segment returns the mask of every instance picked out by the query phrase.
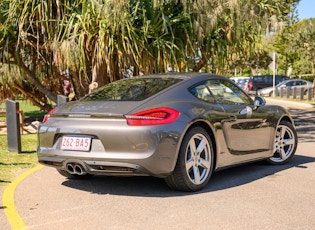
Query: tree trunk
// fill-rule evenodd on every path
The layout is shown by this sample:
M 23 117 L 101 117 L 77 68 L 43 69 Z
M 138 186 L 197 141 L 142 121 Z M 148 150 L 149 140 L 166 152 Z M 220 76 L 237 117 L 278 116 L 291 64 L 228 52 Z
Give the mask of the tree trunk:
M 73 87 L 75 95 L 75 99 L 79 99 L 84 96 L 88 93 L 88 88 L 89 84 L 86 78 L 85 77 L 81 77 L 79 73 L 75 71 L 76 72 L 70 72 L 70 76 L 71 82 L 73 85 Z
M 42 92 L 44 94 L 51 100 L 56 103 L 57 103 L 57 96 L 55 95 L 49 90 L 44 87 L 35 75 L 22 61 L 20 57 L 17 58 L 20 59 L 16 62 L 20 64 L 19 65 L 24 71 L 27 74 L 28 78 L 33 85 L 38 88 L 38 90 Z
M 206 62 L 206 61 L 203 56 L 200 61 L 197 63 L 196 64 L 193 69 L 194 72 L 198 72 L 205 66 Z
M 312 56 L 311 62 L 312 74 L 315 75 L 315 53 L 313 53 Z
M 41 96 L 37 94 L 35 95 L 31 93 L 26 91 L 20 86 L 16 84 L 15 85 L 14 87 L 25 96 L 25 98 L 31 102 L 34 105 L 42 109 L 47 111 L 51 110 L 51 105 L 44 101 L 42 101 L 42 97 Z
M 106 59 L 100 58 L 96 58 L 93 60 L 92 77 L 92 82 L 90 83 L 96 82 L 98 83 L 98 87 L 100 87 L 105 85 L 108 83 L 107 70 L 107 64 L 105 60 Z

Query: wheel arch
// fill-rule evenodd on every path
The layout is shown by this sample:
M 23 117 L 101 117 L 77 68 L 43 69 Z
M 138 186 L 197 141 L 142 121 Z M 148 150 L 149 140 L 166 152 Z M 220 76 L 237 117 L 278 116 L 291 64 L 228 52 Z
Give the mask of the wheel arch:
M 277 125 L 279 125 L 282 121 L 286 121 L 290 123 L 294 126 L 294 122 L 292 118 L 288 116 L 283 116 L 282 118 L 281 116 L 281 120 L 280 118 Z
M 179 146 L 178 153 L 173 171 L 165 179 L 165 181 L 168 186 L 173 189 L 183 191 L 197 191 L 207 185 L 210 178 L 216 167 L 217 155 L 216 150 L 217 148 L 213 128 L 209 122 L 202 120 L 195 120 L 187 126 L 181 137 L 181 139 L 179 142 Z M 183 156 L 185 157 L 182 151 L 187 149 L 181 149 L 181 147 L 185 141 L 185 147 L 188 139 L 189 141 L 197 132 L 190 132 L 194 129 L 199 129 L 200 134 L 202 128 L 206 134 L 207 133 L 209 137 L 211 142 L 213 159 L 212 160 L 212 166 L 206 171 L 209 171 L 205 179 L 201 184 L 192 182 L 190 177 L 187 173 L 186 169 L 184 169 L 183 160 L 184 160 Z M 188 137 L 189 139 L 185 138 Z
M 217 156 L 217 150 L 216 141 L 213 129 L 211 126 L 211 125 L 204 121 L 198 120 L 197 120 L 188 127 L 183 136 L 184 137 L 188 131 L 192 129 L 192 128 L 199 127 L 203 128 L 208 134 L 211 140 L 212 145 L 214 153 L 214 169 L 216 168 Z M 182 144 L 183 138 L 182 139 L 180 145 Z

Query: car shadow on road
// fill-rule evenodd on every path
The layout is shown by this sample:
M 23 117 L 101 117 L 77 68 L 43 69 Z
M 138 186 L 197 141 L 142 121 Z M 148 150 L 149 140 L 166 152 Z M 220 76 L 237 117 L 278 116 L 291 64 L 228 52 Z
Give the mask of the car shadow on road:
M 257 162 L 231 168 L 220 171 L 214 173 L 208 185 L 203 190 L 196 192 L 186 192 L 174 191 L 168 188 L 163 179 L 151 177 L 118 177 L 96 176 L 88 180 L 66 180 L 61 184 L 71 188 L 102 195 L 107 194 L 127 196 L 159 197 L 185 196 L 206 193 L 228 189 L 250 183 L 257 180 L 277 174 L 279 172 L 296 167 L 304 170 L 308 168 L 308 163 L 315 162 L 315 158 L 306 156 L 296 155 L 287 165 L 270 165 L 264 162 Z
M 290 108 L 290 112 L 295 122 L 295 126 L 298 134 L 299 143 L 306 142 L 314 142 L 315 130 L 315 125 L 313 119 L 312 119 L 315 115 L 315 110 L 313 109 L 307 109 L 301 110 L 303 109 L 298 109 Z

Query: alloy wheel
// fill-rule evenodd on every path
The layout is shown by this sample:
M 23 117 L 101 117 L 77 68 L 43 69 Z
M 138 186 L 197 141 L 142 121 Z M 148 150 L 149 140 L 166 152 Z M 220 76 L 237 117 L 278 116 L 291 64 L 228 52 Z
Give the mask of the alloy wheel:
M 207 179 L 209 174 L 211 170 L 211 147 L 208 140 L 203 134 L 199 133 L 197 133 L 191 137 L 186 149 L 185 160 L 186 174 L 187 172 L 188 177 L 193 184 L 197 185 L 201 184 Z

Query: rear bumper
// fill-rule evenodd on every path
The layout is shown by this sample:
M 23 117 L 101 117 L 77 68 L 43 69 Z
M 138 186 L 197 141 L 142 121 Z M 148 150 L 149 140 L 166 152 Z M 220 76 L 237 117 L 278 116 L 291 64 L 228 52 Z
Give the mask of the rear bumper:
M 99 152 L 87 152 L 65 151 L 49 148 L 38 147 L 37 153 L 39 163 L 59 169 L 68 171 L 68 164 L 78 164 L 82 166 L 86 172 L 90 174 L 111 175 L 147 175 L 159 177 L 164 177 L 170 174 L 173 170 L 177 159 L 176 148 L 177 144 L 173 140 L 165 139 L 164 142 L 168 142 L 169 144 L 160 143 L 154 151 L 136 153 L 131 150 L 130 153 L 110 153 L 105 151 Z
M 68 164 L 78 164 L 83 167 L 86 172 L 90 174 L 115 175 L 147 175 L 159 177 L 164 177 L 170 174 L 174 169 L 177 159 L 180 138 L 181 132 L 178 125 L 164 127 L 160 126 L 150 127 L 130 127 L 126 128 L 122 126 L 116 127 L 110 126 L 80 127 L 75 129 L 70 124 L 56 129 L 56 122 L 51 127 L 45 123 L 39 126 L 37 154 L 40 163 L 49 166 L 62 170 L 67 170 Z M 70 136 L 82 136 L 91 138 L 91 146 L 89 151 L 61 150 L 62 137 L 65 135 Z
M 80 174 L 74 170 L 74 166 L 78 165 L 82 167 L 82 172 L 94 175 L 103 175 L 126 176 L 148 176 L 153 175 L 153 173 L 144 168 L 139 165 L 135 164 L 116 162 L 92 161 L 88 160 L 72 159 L 59 159 L 48 157 L 39 157 L 39 163 L 48 166 L 54 167 L 57 169 L 64 170 L 72 174 Z M 168 172 L 164 174 L 166 175 L 160 174 L 154 176 L 161 177 L 168 176 Z

